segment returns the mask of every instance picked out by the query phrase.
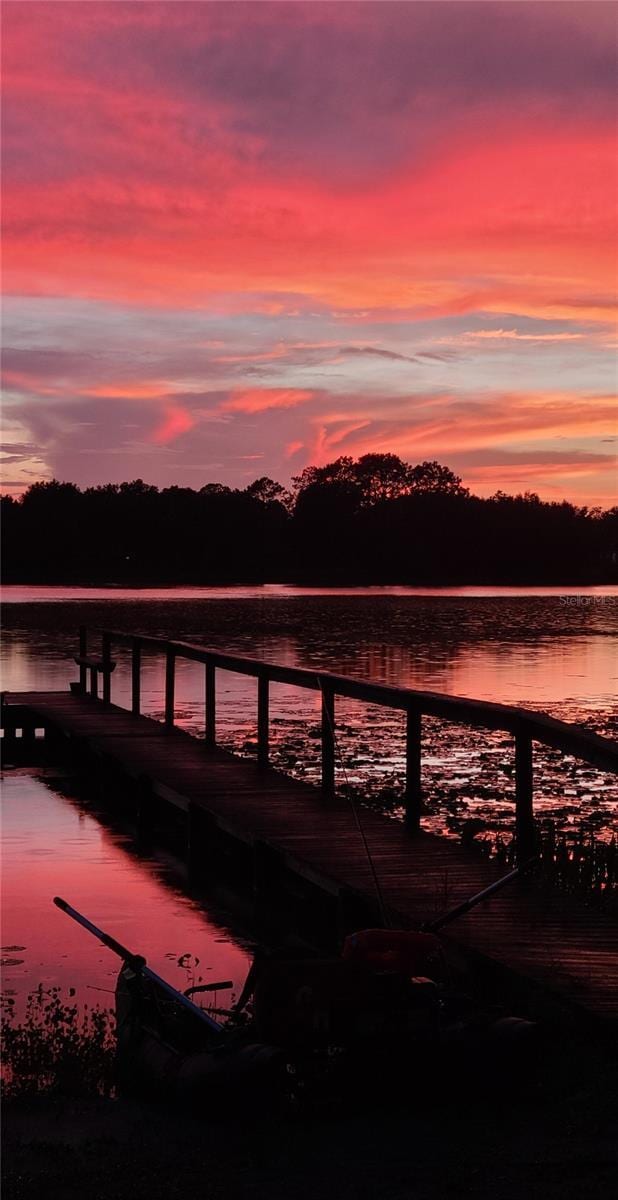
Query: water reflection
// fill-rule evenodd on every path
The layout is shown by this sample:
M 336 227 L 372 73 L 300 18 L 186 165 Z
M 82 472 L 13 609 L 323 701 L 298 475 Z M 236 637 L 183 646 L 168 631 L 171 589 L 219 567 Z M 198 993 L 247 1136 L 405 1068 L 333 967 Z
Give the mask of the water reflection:
M 407 589 L 365 589 L 351 596 L 343 589 L 306 591 L 272 587 L 259 589 L 189 589 L 173 592 L 174 599 L 161 599 L 160 590 L 122 599 L 117 592 L 82 603 L 67 589 L 52 589 L 60 603 L 10 603 L 5 607 L 4 687 L 10 689 L 65 689 L 78 672 L 72 663 L 78 624 L 136 631 L 219 647 L 238 654 L 373 679 L 380 682 L 529 706 L 609 735 L 615 726 L 616 639 L 618 610 L 615 589 L 512 589 L 510 596 L 490 589 L 455 590 L 431 594 Z M 459 728 L 425 720 L 423 750 L 425 787 L 428 803 L 427 824 L 457 837 L 467 822 L 481 820 L 492 828 L 512 824 L 513 756 L 510 737 Z M 396 812 L 400 801 L 404 766 L 402 720 L 397 713 L 338 700 L 339 778 Z M 536 812 L 555 816 L 566 829 L 584 822 L 591 835 L 609 837 L 615 828 L 618 797 L 614 781 L 586 766 L 541 748 L 535 755 Z M 302 778 L 317 780 L 319 765 L 319 699 L 318 694 L 276 684 L 271 695 L 272 761 Z M 217 727 L 220 743 L 248 755 L 255 752 L 257 696 L 255 679 L 218 671 Z M 177 661 L 177 722 L 195 734 L 204 731 L 204 669 L 200 664 Z M 164 705 L 164 662 L 160 655 L 143 654 L 142 701 L 144 712 L 161 719 Z M 128 707 L 130 700 L 129 654 L 119 647 L 111 699 Z
M 129 837 L 101 825 L 95 816 L 80 808 L 47 779 L 14 770 L 3 776 L 3 826 L 2 925 L 3 991 L 23 1003 L 26 993 L 40 985 L 76 989 L 78 1001 L 105 1006 L 110 1005 L 119 963 L 115 956 L 52 906 L 53 895 L 60 894 L 130 948 L 145 955 L 152 967 L 177 987 L 184 989 L 201 975 L 205 981 L 225 977 L 240 986 L 246 974 L 249 953 L 225 926 L 218 925 L 194 899 L 188 898 L 162 860 L 135 856 Z M 184 968 L 177 961 L 187 952 L 193 957 Z

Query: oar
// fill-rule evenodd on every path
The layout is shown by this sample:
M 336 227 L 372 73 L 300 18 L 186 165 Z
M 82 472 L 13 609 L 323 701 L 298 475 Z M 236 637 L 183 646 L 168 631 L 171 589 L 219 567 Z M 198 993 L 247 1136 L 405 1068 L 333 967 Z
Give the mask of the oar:
M 424 923 L 421 929 L 425 932 L 436 932 L 474 907 L 479 903 L 501 889 L 534 863 L 538 856 L 534 856 L 523 864 L 517 867 L 507 874 L 470 898 L 432 921 Z
M 128 965 L 132 967 L 160 989 L 176 1003 L 199 1019 L 213 1032 L 220 1033 L 224 1027 L 216 1021 L 184 995 L 168 983 L 148 967 L 144 958 L 134 954 L 120 943 L 95 925 L 60 897 L 54 897 L 54 904 L 94 936 Z

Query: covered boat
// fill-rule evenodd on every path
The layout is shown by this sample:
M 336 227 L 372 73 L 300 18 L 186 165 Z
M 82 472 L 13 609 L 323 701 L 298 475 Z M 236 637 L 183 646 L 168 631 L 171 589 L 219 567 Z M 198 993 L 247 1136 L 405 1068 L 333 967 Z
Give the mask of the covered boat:
M 320 1093 L 364 1095 L 374 1088 L 408 1092 L 420 1076 L 426 1081 L 459 1070 L 464 1074 L 522 1070 L 528 1065 L 538 1029 L 534 1023 L 483 1007 L 450 987 L 444 949 L 435 931 L 516 874 L 512 874 L 422 931 L 375 929 L 360 931 L 345 938 L 340 957 L 302 957 L 262 951 L 256 954 L 237 1004 L 228 1010 L 204 1010 L 153 972 L 145 963 L 58 897 L 54 903 L 123 959 L 116 990 L 119 1083 L 123 1089 L 195 1103 L 295 1098 Z M 218 982 L 189 991 L 212 991 L 232 985 Z
M 280 1081 L 286 1067 L 282 1049 L 257 1040 L 252 1022 L 239 1016 L 222 1023 L 151 970 L 143 957 L 134 954 L 57 896 L 54 903 L 96 937 L 123 960 L 116 984 L 117 1052 L 117 1078 L 122 1090 L 175 1101 L 219 1105 L 233 1099 L 235 1106 L 242 1098 L 249 1100 L 258 1092 L 262 1100 L 280 1091 Z M 232 986 L 228 983 L 214 983 L 195 990 L 213 991 Z

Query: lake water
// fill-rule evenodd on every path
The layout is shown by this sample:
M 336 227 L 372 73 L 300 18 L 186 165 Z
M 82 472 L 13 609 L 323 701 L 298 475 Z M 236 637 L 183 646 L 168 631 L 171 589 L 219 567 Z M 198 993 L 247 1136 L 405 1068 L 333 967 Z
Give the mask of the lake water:
M 273 585 L 265 588 L 119 590 L 6 587 L 1 687 L 11 691 L 65 689 L 76 674 L 77 628 L 83 624 L 191 641 L 250 656 L 404 686 L 527 706 L 608 735 L 616 728 L 616 636 L 618 632 L 618 588 L 564 589 L 294 589 Z M 7 769 L 4 780 L 4 924 L 5 986 L 20 992 L 41 982 L 110 989 L 116 967 L 113 957 L 50 905 L 57 891 L 150 960 L 171 982 L 191 982 L 197 968 L 177 962 L 186 951 L 200 958 L 198 975 L 209 969 L 240 984 L 245 971 L 248 949 L 227 921 L 189 897 L 165 860 L 140 856 L 128 835 L 109 830 L 52 776 Z M 513 811 L 513 752 L 508 736 L 424 721 L 423 757 L 428 827 L 457 838 L 475 821 L 479 837 L 510 836 Z M 384 709 L 342 701 L 337 705 L 338 780 L 398 816 L 404 765 L 402 716 Z M 618 791 L 614 780 L 574 760 L 540 748 L 535 755 L 535 811 L 570 835 L 609 839 L 618 827 Z M 319 754 L 319 699 L 317 694 L 275 685 L 270 703 L 274 763 L 305 779 L 317 779 Z M 218 674 L 218 735 L 221 742 L 249 756 L 255 749 L 255 682 L 223 671 Z M 178 663 L 177 722 L 194 733 L 204 730 L 203 666 Z M 163 663 L 160 656 L 144 656 L 142 707 L 155 717 L 163 716 Z M 111 699 L 127 705 L 131 693 L 127 653 L 118 652 Z
M 6 771 L 3 779 L 2 992 L 14 998 L 20 1012 L 31 989 L 59 986 L 66 997 L 73 988 L 80 1003 L 110 1007 L 120 960 L 51 903 L 58 893 L 133 951 L 145 954 L 150 966 L 181 990 L 199 981 L 230 980 L 237 992 L 246 974 L 250 951 L 243 939 L 231 932 L 230 923 L 187 894 L 171 860 L 137 851 L 132 836 L 99 821 L 84 796 L 74 797 L 71 777 L 62 778 L 57 771 Z M 220 994 L 220 1003 L 227 1003 L 230 992 Z

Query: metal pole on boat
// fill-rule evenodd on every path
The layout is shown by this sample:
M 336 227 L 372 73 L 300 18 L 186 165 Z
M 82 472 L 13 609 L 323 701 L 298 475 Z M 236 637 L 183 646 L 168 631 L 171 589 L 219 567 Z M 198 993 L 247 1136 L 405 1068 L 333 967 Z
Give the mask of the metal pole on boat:
M 146 960 L 141 956 L 134 954 L 115 939 L 103 931 L 60 897 L 54 897 L 53 902 L 59 909 L 69 916 L 94 936 L 128 965 L 132 967 L 157 986 L 176 1003 L 201 1020 L 214 1034 L 222 1031 L 223 1026 L 216 1021 L 179 991 L 169 984 L 146 965 Z
M 468 911 L 479 903 L 492 895 L 521 874 L 536 861 L 537 856 L 533 856 L 525 863 L 517 867 L 507 874 L 470 898 L 434 920 L 423 924 L 422 929 L 426 932 L 436 932 L 440 929 Z

